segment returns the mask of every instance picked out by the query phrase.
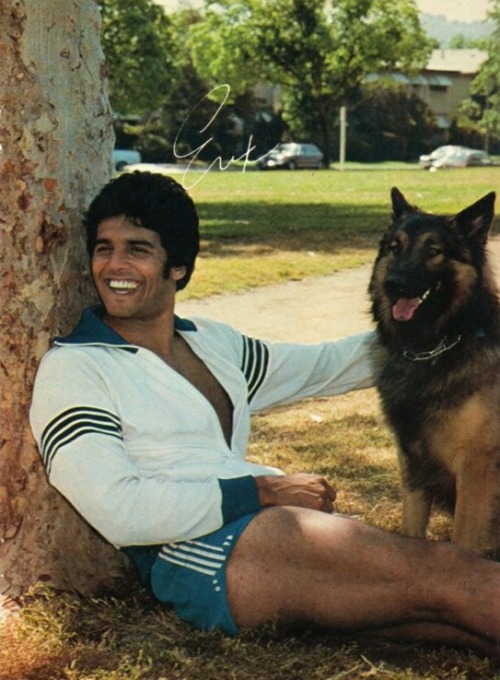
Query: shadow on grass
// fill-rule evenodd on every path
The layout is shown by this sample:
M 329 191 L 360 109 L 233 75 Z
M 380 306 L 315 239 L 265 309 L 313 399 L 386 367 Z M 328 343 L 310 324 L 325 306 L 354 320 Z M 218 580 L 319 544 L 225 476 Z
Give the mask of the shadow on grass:
M 207 250 L 216 249 L 219 255 L 222 248 L 229 255 L 232 248 L 244 245 L 259 245 L 263 247 L 282 248 L 289 250 L 320 250 L 331 254 L 344 247 L 372 249 L 377 247 L 379 239 L 389 222 L 387 211 L 375 205 L 370 206 L 336 205 L 325 203 L 308 203 L 294 202 L 277 204 L 260 202 L 202 203 L 198 206 L 201 224 L 201 235 L 206 244 Z

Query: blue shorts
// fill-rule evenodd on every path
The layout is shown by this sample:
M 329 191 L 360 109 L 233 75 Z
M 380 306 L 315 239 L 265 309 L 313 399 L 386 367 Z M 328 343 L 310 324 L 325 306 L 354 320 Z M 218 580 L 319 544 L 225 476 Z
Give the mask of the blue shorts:
M 167 544 L 162 547 L 151 569 L 150 585 L 154 595 L 159 601 L 171 604 L 176 613 L 195 627 L 202 630 L 210 630 L 217 629 L 232 636 L 237 635 L 239 631 L 229 609 L 226 586 L 226 564 L 232 550 L 243 531 L 258 513 L 252 513 L 224 526 L 216 531 L 194 540 Z

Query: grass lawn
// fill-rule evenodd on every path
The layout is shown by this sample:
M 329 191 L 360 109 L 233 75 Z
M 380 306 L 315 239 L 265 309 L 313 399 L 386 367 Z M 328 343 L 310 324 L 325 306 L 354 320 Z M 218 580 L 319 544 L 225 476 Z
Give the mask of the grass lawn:
M 489 662 L 468 651 L 339 636 L 316 630 L 288 630 L 273 624 L 258 632 L 246 632 L 236 639 L 227 639 L 217 633 L 197 633 L 155 602 L 138 586 L 122 596 L 83 600 L 41 588 L 29 595 L 21 615 L 7 622 L 2 632 L 0 679 L 5 680 L 326 680 L 380 678 L 398 680 L 489 680 L 498 677 Z M 431 211 L 456 212 L 500 184 L 500 168 L 430 173 L 403 166 L 393 169 L 304 172 L 229 172 L 185 177 L 186 186 L 199 179 L 190 191 L 201 210 L 203 253 L 192 284 L 193 294 L 204 295 L 328 273 L 371 261 L 380 235 L 390 216 L 389 189 L 396 184 L 411 201 Z M 249 458 L 291 471 L 317 471 L 327 476 L 338 490 L 337 510 L 395 532 L 400 526 L 399 484 L 393 441 L 380 416 L 374 390 L 334 398 L 309 401 L 254 417 Z M 449 540 L 450 522 L 445 515 L 435 515 L 431 527 L 433 540 Z
M 189 190 L 199 208 L 201 224 L 202 246 L 193 282 L 182 295 L 186 298 L 198 297 L 316 275 L 323 275 L 371 261 L 381 233 L 388 223 L 391 209 L 389 193 L 392 186 L 398 186 L 410 201 L 429 211 L 451 213 L 458 211 L 500 185 L 500 168 L 454 170 L 431 173 L 414 166 L 402 165 L 385 170 L 305 171 L 237 171 L 215 172 L 204 175 L 193 173 L 176 176 Z

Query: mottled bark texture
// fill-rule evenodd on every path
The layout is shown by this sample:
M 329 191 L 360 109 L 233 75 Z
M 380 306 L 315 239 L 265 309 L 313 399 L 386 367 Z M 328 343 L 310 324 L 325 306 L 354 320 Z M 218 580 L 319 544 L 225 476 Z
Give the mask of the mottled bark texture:
M 93 532 L 60 495 L 48 485 L 27 419 L 35 370 L 53 335 L 68 331 L 92 295 L 80 218 L 90 199 L 111 176 L 112 120 L 107 97 L 103 54 L 99 43 L 100 16 L 94 0 L 0 0 L 0 256 L 1 282 L 0 286 L 1 456 L 0 498 L 1 508 L 1 594 L 15 596 L 40 580 L 49 582 L 57 588 L 90 594 L 120 583 L 125 569 L 123 557 Z M 71 376 L 54 376 L 54 385 L 60 380 L 71 380 Z

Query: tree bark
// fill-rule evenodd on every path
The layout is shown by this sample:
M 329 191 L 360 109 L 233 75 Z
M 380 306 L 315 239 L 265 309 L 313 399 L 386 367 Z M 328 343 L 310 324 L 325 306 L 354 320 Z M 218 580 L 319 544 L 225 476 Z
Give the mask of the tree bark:
M 1 234 L 0 265 L 2 276 L 0 287 L 0 366 L 2 383 L 0 444 L 1 562 L 0 594 L 16 596 L 38 581 L 49 581 L 55 588 L 92 594 L 120 583 L 125 573 L 125 560 L 79 517 L 64 499 L 49 486 L 29 428 L 28 415 L 32 385 L 38 362 L 50 345 L 50 337 L 70 330 L 83 308 L 93 297 L 80 219 L 88 203 L 112 174 L 111 152 L 113 143 L 112 119 L 107 97 L 103 55 L 99 41 L 100 16 L 94 0 L 0 0 L 0 222 Z

